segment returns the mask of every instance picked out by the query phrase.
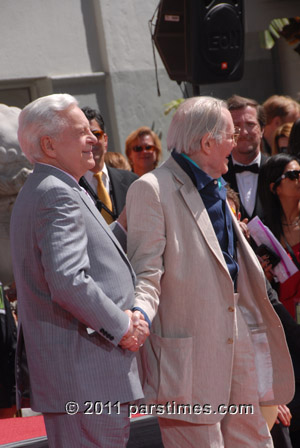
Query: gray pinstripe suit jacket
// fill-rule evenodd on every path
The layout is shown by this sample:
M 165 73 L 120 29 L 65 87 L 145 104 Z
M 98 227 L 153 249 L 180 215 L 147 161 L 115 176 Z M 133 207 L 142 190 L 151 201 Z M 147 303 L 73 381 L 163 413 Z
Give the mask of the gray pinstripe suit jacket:
M 29 370 L 31 407 L 36 411 L 47 412 L 64 412 L 66 402 L 71 400 L 79 403 L 80 409 L 85 410 L 85 401 L 126 402 L 143 396 L 138 376 L 136 360 L 133 353 L 122 349 L 118 345 L 128 326 L 128 319 L 122 310 L 129 309 L 133 306 L 135 275 L 121 246 L 86 193 L 80 189 L 75 180 L 62 171 L 48 165 L 36 164 L 33 174 L 28 178 L 15 203 L 11 221 L 11 239 L 14 273 L 17 287 L 19 323 L 17 373 L 18 402 L 20 406 L 23 380 L 19 366 L 24 338 Z M 95 333 L 88 335 L 87 327 L 94 329 Z

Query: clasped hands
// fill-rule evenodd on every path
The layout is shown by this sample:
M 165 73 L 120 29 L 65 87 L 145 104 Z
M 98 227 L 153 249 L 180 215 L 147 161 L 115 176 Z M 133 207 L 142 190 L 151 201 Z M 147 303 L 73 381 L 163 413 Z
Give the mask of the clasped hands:
M 126 310 L 125 313 L 129 316 L 130 320 L 130 325 L 129 329 L 125 335 L 124 335 L 119 344 L 123 349 L 127 349 L 131 351 L 138 351 L 143 344 L 150 333 L 148 324 L 145 320 L 143 314 L 139 311 L 134 311 Z

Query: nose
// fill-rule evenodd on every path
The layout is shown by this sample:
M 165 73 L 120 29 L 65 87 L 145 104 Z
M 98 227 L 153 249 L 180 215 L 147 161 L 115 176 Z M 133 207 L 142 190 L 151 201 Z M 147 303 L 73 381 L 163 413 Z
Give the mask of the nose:
M 246 127 L 247 126 L 240 125 L 240 135 L 246 134 L 247 135 L 248 135 L 248 131 Z
M 96 144 L 98 141 L 97 137 L 90 131 L 89 132 L 89 138 L 91 139 L 93 144 Z

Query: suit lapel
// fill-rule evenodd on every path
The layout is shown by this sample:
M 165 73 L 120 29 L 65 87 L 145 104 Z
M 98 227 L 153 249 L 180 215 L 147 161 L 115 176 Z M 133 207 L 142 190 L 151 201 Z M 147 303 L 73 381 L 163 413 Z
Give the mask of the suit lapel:
M 126 255 L 125 254 L 120 244 L 110 229 L 106 222 L 97 208 L 90 197 L 88 197 L 88 193 L 80 189 L 74 188 L 74 189 L 79 195 L 81 199 L 96 219 L 103 229 L 112 240 L 122 254 Z
M 260 217 L 260 219 L 263 219 L 264 215 L 264 211 L 258 194 L 258 190 L 257 188 L 255 206 L 254 211 L 251 218 L 249 219 L 251 219 L 256 216 L 256 215 Z M 261 156 L 261 160 L 260 167 L 266 162 L 269 157 L 266 155 L 262 153 Z
M 86 192 L 80 189 L 74 188 L 74 189 L 79 195 L 81 199 L 92 214 L 115 245 L 119 251 L 119 252 L 123 259 L 126 263 L 131 273 L 133 279 L 135 279 L 135 274 L 131 265 L 122 247 L 119 242 L 102 216 L 91 199 Z
M 125 203 L 124 192 L 128 190 L 127 189 L 125 185 L 123 183 L 123 179 L 119 172 L 116 172 L 110 169 L 110 167 L 107 167 L 108 172 L 111 184 L 113 197 L 116 210 L 116 214 L 118 215 L 121 213 L 122 209 L 121 205 L 124 201 Z
M 179 191 L 190 212 L 193 216 L 201 233 L 212 253 L 218 260 L 219 262 L 229 275 L 230 275 L 220 246 L 206 208 L 198 191 L 189 177 L 171 157 L 165 164 L 173 173 L 179 185 Z
M 228 168 L 228 172 L 224 175 L 223 176 L 224 179 L 227 183 L 229 187 L 239 194 L 239 190 L 238 189 L 236 176 L 233 168 L 233 164 L 231 154 L 229 157 Z M 242 202 L 240 199 L 240 211 L 243 218 L 246 218 L 251 219 L 244 207 Z
M 49 165 L 35 163 L 34 174 L 53 175 L 61 180 L 71 187 L 76 193 L 78 193 L 81 199 L 109 237 L 115 245 L 119 251 L 121 255 L 126 262 L 134 277 L 135 275 L 128 259 L 124 251 L 119 242 L 112 232 L 107 224 L 101 214 L 96 207 L 93 201 L 85 190 L 80 187 L 76 180 L 66 173 L 61 170 Z

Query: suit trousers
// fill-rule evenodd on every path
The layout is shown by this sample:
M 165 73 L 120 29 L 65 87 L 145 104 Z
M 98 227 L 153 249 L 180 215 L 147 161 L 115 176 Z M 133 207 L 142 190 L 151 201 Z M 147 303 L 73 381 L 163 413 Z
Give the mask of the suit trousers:
M 43 413 L 48 440 L 48 448 L 125 448 L 129 439 L 130 425 L 130 420 L 128 416 L 128 404 L 121 404 L 117 414 L 115 407 L 109 414 L 109 409 L 104 408 L 102 414 L 89 414 L 79 413 L 75 415 L 69 415 L 65 413 Z
M 199 425 L 183 421 L 178 421 L 165 418 L 159 418 L 159 421 L 163 443 L 165 448 L 213 448 L 272 448 L 273 444 L 267 424 L 260 411 L 258 392 L 258 385 L 253 346 L 247 325 L 238 306 L 236 306 L 236 316 L 235 343 L 231 388 L 227 414 L 223 418 L 220 422 L 211 425 L 207 424 Z M 246 412 L 241 407 L 241 412 L 237 412 L 237 405 L 249 405 L 253 405 L 253 413 Z

